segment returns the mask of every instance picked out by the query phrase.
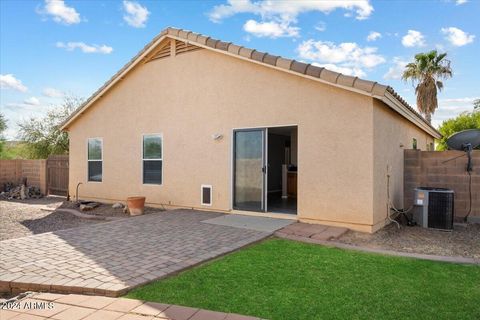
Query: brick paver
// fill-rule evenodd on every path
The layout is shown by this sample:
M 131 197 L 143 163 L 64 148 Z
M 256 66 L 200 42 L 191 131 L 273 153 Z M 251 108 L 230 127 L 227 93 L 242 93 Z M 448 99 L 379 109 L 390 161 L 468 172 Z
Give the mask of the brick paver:
M 53 319 L 61 320 L 66 319 L 71 320 L 75 319 L 88 320 L 203 320 L 259 320 L 258 318 L 236 314 L 219 312 L 181 306 L 147 302 L 132 299 L 114 298 L 107 300 L 101 296 L 85 296 L 85 299 L 79 299 L 79 295 L 48 295 L 39 293 L 33 293 L 17 301 L 16 308 L 12 310 L 8 310 L 0 309 L 0 320 L 14 319 L 12 320 L 22 319 L 36 320 Z M 32 310 L 30 302 L 44 303 L 50 307 L 41 310 Z M 119 311 L 118 306 L 129 306 Z M 95 303 L 96 298 L 101 302 Z M 67 301 L 70 303 L 58 302 L 60 301 Z M 105 306 L 105 302 L 111 302 Z M 136 306 L 133 310 L 130 306 Z
M 206 223 L 201 221 L 221 216 L 223 214 L 188 210 L 175 210 L 127 219 L 14 239 L 0 241 L 0 292 L 11 292 L 38 291 L 115 296 L 122 295 L 131 288 L 154 280 L 231 251 L 269 236 L 270 233 Z

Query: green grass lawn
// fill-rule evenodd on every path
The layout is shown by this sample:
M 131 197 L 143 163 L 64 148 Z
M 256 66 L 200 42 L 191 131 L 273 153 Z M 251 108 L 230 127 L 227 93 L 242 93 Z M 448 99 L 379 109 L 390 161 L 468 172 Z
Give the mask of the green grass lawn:
M 132 291 L 126 297 L 249 315 L 271 319 L 480 319 L 480 266 L 460 265 L 377 255 L 337 249 L 279 239 L 271 239 L 167 279 L 161 280 Z

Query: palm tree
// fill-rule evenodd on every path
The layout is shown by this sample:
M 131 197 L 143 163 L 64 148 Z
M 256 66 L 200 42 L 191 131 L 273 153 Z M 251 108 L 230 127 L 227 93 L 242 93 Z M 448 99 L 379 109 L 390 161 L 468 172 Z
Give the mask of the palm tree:
M 446 79 L 452 77 L 452 71 L 450 65 L 450 61 L 446 59 L 447 53 L 438 54 L 436 50 L 433 50 L 427 53 L 420 53 L 415 56 L 415 61 L 407 64 L 402 76 L 403 81 L 412 80 L 412 83 L 418 83 L 415 88 L 415 91 L 417 99 L 417 107 L 419 111 L 430 124 L 431 122 L 431 115 L 434 113 L 438 106 L 437 97 L 437 87 L 440 92 L 443 88 L 443 84 L 442 79 Z

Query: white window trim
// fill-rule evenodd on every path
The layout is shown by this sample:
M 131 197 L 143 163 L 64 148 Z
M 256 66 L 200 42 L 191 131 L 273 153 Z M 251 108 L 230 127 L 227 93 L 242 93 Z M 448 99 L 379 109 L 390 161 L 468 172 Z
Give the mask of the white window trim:
M 204 206 L 212 206 L 213 200 L 213 189 L 212 185 L 206 185 L 202 184 L 200 189 L 201 191 L 201 205 Z M 209 188 L 210 190 L 210 199 L 209 203 L 205 203 L 203 197 L 203 189 L 205 188 Z
M 151 186 L 163 186 L 164 182 L 164 162 L 163 158 L 164 152 L 164 144 L 163 133 L 151 133 L 147 134 L 142 134 L 141 147 L 141 163 L 142 161 L 141 169 L 142 167 L 141 174 L 141 179 L 142 185 Z M 161 161 L 162 163 L 161 183 L 145 183 L 144 180 L 144 161 Z M 158 136 L 161 138 L 161 158 L 149 159 L 144 159 L 144 138 L 147 137 L 155 137 Z
M 99 137 L 94 137 L 90 138 L 87 138 L 86 145 L 86 156 L 87 162 L 86 179 L 87 183 L 101 183 L 103 182 L 104 168 L 103 161 L 104 147 L 103 138 Z M 93 162 L 96 161 L 100 161 L 102 165 L 102 180 L 100 181 L 93 181 L 89 179 L 89 168 L 88 164 L 89 162 Z M 92 140 L 100 140 L 101 144 L 101 159 L 90 160 L 89 157 L 89 141 Z

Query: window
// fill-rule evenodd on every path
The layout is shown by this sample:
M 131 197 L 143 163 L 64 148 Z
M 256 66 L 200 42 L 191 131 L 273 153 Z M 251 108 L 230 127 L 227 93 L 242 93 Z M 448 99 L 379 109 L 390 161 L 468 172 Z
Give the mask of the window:
M 417 139 L 413 138 L 412 143 L 412 149 L 416 150 L 417 148 Z
M 102 173 L 103 169 L 102 160 L 102 150 L 103 146 L 102 143 L 102 139 L 98 138 L 89 138 L 88 141 L 88 181 L 97 182 L 102 182 Z
M 163 142 L 161 135 L 144 135 L 143 138 L 143 184 L 162 184 L 162 176 Z

